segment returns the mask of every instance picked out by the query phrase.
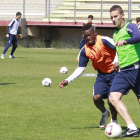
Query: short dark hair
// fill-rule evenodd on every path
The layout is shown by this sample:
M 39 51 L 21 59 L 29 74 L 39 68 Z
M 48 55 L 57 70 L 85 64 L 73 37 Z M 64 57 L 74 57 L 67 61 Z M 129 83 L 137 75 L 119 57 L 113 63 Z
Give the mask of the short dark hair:
M 137 17 L 136 20 L 137 23 L 140 22 L 140 17 Z
M 83 31 L 88 30 L 91 28 L 93 28 L 94 32 L 95 30 L 91 23 L 87 23 L 87 24 L 83 26 Z
M 18 13 L 17 11 L 16 16 L 18 15 L 22 15 L 19 11 Z
M 122 7 L 118 5 L 114 5 L 110 8 L 110 12 L 118 10 L 120 14 L 124 13 L 122 8 L 120 8 Z
M 93 21 L 93 15 L 88 15 L 88 18 L 92 18 Z

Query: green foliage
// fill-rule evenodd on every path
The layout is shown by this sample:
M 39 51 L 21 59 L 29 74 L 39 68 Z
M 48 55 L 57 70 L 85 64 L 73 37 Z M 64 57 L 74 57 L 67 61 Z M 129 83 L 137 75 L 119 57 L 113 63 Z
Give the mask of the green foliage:
M 72 41 L 74 42 L 65 42 L 61 39 L 55 39 L 51 41 L 51 45 L 50 46 L 51 48 L 64 49 L 78 49 L 79 45 L 78 41 L 76 39 Z
M 45 48 L 46 47 L 45 44 L 46 46 L 45 39 L 46 38 L 22 38 L 24 39 L 19 39 L 18 41 L 18 45 L 19 47 L 32 48 Z
M 3 47 L 5 46 L 5 40 L 1 38 L 0 39 L 0 46 Z
M 75 60 L 77 56 L 78 50 L 51 49 L 25 48 L 17 48 L 17 49 L 14 55 L 17 59 L 10 59 L 8 58 L 10 51 L 10 47 L 5 56 L 5 59 L 0 59 L 1 68 L 0 69 L 0 140 L 109 140 L 104 133 L 104 129 L 98 128 L 101 116 L 101 112 L 96 108 L 92 100 L 93 87 L 96 77 L 84 77 L 80 76 L 63 89 L 59 88 L 58 84 L 63 80 L 73 73 L 78 64 L 79 63 Z M 133 119 L 135 124 L 140 128 L 140 123 L 139 118 L 140 114 L 139 107 L 137 100 L 132 91 L 128 95 L 122 98 L 124 102 L 128 108 L 129 112 Z M 47 77 L 52 79 L 52 83 L 51 87 L 42 87 L 42 80 Z M 91 65 L 92 65 L 90 60 L 89 63 L 84 73 L 96 73 Z M 68 74 L 61 74 L 59 71 L 62 66 L 68 67 Z M 126 129 L 126 125 L 124 121 L 123 121 L 118 114 L 118 120 L 124 131 Z M 127 138 L 125 140 L 134 140 L 137 138 Z M 105 99 L 105 105 L 108 110 L 109 108 Z M 107 120 L 109 124 L 111 117 Z M 4 49 L 0 48 L 1 53 Z
M 38 48 L 45 48 L 45 38 L 38 38 L 40 39 L 36 39 L 34 42 L 34 46 Z

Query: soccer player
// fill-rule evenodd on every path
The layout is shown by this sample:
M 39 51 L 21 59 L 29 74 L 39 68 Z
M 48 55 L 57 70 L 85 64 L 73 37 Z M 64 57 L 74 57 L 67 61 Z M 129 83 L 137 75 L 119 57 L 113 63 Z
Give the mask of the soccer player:
M 122 96 L 127 94 L 131 88 L 137 97 L 139 103 L 140 105 L 140 32 L 135 24 L 126 21 L 125 22 L 123 9 L 118 5 L 115 5 L 110 8 L 110 16 L 114 26 L 118 28 L 115 32 L 113 36 L 114 41 L 116 45 L 116 48 L 119 59 L 119 65 L 120 69 L 113 81 L 112 84 L 110 91 L 111 91 L 109 98 L 110 101 L 120 115 L 124 120 L 127 125 L 127 130 L 120 136 L 123 137 L 138 137 L 139 135 L 139 130 L 134 123 L 131 118 L 125 105 L 121 100 Z
M 102 115 L 102 117 L 99 126 L 100 128 L 104 128 L 106 126 L 107 120 L 107 119 L 110 115 L 109 111 L 105 108 L 103 99 L 109 98 L 108 97 L 109 92 L 110 94 L 110 88 L 113 80 L 116 74 L 116 72 L 113 67 L 113 65 L 112 63 L 115 57 L 116 53 L 113 39 L 109 38 L 109 37 L 97 35 L 97 34 L 93 26 L 89 23 L 84 26 L 83 27 L 83 31 L 85 39 L 87 42 L 83 48 L 81 50 L 79 54 L 79 65 L 73 73 L 72 75 L 71 75 L 66 79 L 59 83 L 60 88 L 64 88 L 67 85 L 72 81 L 81 75 L 84 71 L 86 67 L 89 60 L 90 59 L 91 59 L 93 68 L 98 71 L 98 76 L 97 78 L 94 86 L 93 99 L 95 106 L 101 111 Z M 108 102 L 109 104 L 112 116 L 112 122 L 117 122 L 117 113 L 114 107 Z
M 18 29 L 19 23 L 19 19 L 21 18 L 22 14 L 19 12 L 16 13 L 16 18 L 13 19 L 9 24 L 7 28 L 7 35 L 6 33 L 7 40 L 7 44 L 4 50 L 2 55 L 1 56 L 2 59 L 4 59 L 5 55 L 6 52 L 11 45 L 13 45 L 13 47 L 10 55 L 9 58 L 15 58 L 13 55 L 13 54 L 15 51 L 17 47 L 17 41 L 16 36 L 18 32 L 19 35 L 21 39 L 22 37 L 22 33 L 21 35 Z
M 93 15 L 89 15 L 88 18 L 88 22 L 87 23 L 83 23 L 83 26 L 87 24 L 88 23 L 90 23 L 96 30 L 95 24 L 92 23 L 93 17 Z M 84 37 L 84 35 L 82 35 L 82 37 L 79 48 L 79 53 L 81 49 L 86 43 L 87 43 Z M 79 60 L 78 56 L 76 59 L 77 60 Z
M 136 23 L 138 27 L 139 31 L 140 29 L 140 17 L 137 17 L 136 19 Z

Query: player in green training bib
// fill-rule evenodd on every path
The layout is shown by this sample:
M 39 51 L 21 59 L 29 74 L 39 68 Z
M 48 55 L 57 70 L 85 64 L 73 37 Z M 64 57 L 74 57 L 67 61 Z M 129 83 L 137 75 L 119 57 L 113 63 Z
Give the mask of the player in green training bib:
M 119 60 L 119 65 L 114 65 L 114 69 L 115 69 L 120 72 L 118 72 L 114 79 L 111 87 L 109 99 L 112 104 L 123 119 L 127 125 L 127 130 L 120 136 L 123 137 L 138 137 L 139 135 L 139 130 L 134 123 L 131 118 L 126 107 L 122 101 L 121 100 L 121 99 L 123 95 L 127 95 L 130 89 L 132 89 L 136 96 L 138 100 L 138 101 L 140 105 L 140 33 L 137 26 L 135 24 L 125 21 L 124 17 L 124 13 L 122 9 L 119 5 L 115 5 L 111 7 L 110 12 L 110 16 L 114 26 L 118 28 L 115 32 L 113 36 L 114 41 L 115 43 L 118 56 Z

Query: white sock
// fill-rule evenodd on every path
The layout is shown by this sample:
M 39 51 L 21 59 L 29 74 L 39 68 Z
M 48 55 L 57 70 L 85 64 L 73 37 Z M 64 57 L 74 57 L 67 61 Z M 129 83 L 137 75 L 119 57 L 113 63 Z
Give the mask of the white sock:
M 118 122 L 117 118 L 116 120 L 111 119 L 110 123 L 111 122 L 115 122 L 118 123 Z
M 106 111 L 101 114 L 104 116 L 108 114 L 108 113 L 107 109 Z
M 134 123 L 132 124 L 127 125 L 127 129 L 128 128 L 132 130 L 137 130 L 137 128 L 135 124 Z

